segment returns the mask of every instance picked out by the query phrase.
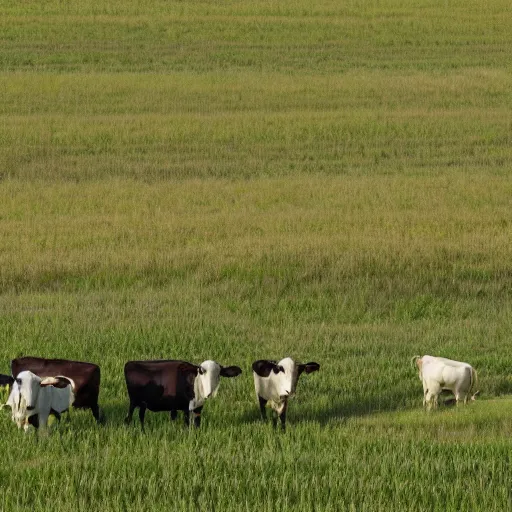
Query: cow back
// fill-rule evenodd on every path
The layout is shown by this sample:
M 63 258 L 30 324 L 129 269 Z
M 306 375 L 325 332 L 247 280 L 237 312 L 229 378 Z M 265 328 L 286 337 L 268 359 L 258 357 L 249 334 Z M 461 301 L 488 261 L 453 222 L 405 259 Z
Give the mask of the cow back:
M 194 381 L 199 367 L 188 362 L 176 360 L 157 360 L 155 361 L 130 361 L 125 364 L 124 372 L 129 396 L 132 403 L 137 405 L 144 403 L 149 409 L 154 411 L 176 409 L 187 409 L 189 403 L 194 397 Z

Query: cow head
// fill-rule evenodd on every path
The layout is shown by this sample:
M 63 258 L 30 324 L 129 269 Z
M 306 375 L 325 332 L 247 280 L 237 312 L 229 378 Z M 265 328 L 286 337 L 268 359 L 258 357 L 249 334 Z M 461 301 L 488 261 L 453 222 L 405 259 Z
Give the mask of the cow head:
M 260 377 L 270 377 L 272 381 L 275 394 L 282 399 L 294 394 L 296 389 L 297 383 L 300 376 L 304 372 L 308 374 L 320 370 L 320 365 L 315 362 L 301 363 L 295 362 L 292 358 L 287 357 L 278 362 L 264 360 L 258 361 L 253 364 L 253 371 Z
M 28 411 L 35 409 L 41 385 L 41 378 L 29 371 L 24 371 L 19 373 L 15 380 L 15 385 L 18 389 L 19 395 L 19 403 L 18 410 L 23 406 Z
M 220 377 L 236 377 L 243 371 L 237 366 L 232 366 L 224 367 L 212 360 L 205 361 L 198 367 L 197 376 L 195 380 L 194 387 L 195 395 L 197 400 L 205 399 L 211 397 L 215 397 L 217 393 L 220 382 Z
M 30 371 L 24 371 L 19 373 L 13 382 L 11 392 L 6 405 L 10 406 L 12 410 L 12 418 L 20 428 L 26 424 L 28 418 L 32 413 L 30 412 L 35 410 L 40 387 L 41 379 Z
M 296 362 L 289 357 L 282 360 L 276 365 L 284 371 L 278 373 L 282 388 L 283 393 L 279 393 L 283 396 L 287 396 L 295 394 L 297 384 L 298 380 L 302 373 L 308 374 L 319 370 L 320 366 L 317 362 L 300 363 Z

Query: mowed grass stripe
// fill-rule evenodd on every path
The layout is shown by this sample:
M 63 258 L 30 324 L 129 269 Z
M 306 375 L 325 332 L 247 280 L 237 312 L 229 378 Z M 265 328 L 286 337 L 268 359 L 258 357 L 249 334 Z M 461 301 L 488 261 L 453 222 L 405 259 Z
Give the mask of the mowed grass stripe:
M 428 76 L 423 72 L 405 76 L 383 72 L 355 72 L 341 76 L 307 76 L 299 78 L 275 74 L 216 72 L 198 76 L 188 73 L 174 73 L 170 75 L 102 74 L 95 75 L 77 74 L 66 75 L 7 73 L 0 76 L 3 87 L 0 136 L 0 156 L 2 178 L 87 181 L 115 176 L 151 181 L 209 177 L 240 178 L 311 173 L 338 174 L 447 172 L 453 168 L 470 170 L 489 167 L 504 173 L 510 161 L 510 140 L 506 113 L 510 108 L 509 76 L 506 71 L 480 69 Z
M 18 10 L 9 5 L 3 7 L 0 69 L 4 70 L 103 71 L 144 71 L 193 70 L 197 72 L 228 68 L 323 73 L 342 72 L 355 67 L 410 70 L 419 69 L 430 70 L 482 66 L 502 67 L 506 65 L 507 47 L 511 44 L 508 35 L 511 22 L 506 3 L 502 0 L 485 7 L 478 1 L 469 5 L 437 3 L 426 8 L 391 2 L 385 5 L 356 3 L 343 5 L 331 1 L 313 7 L 307 2 L 281 6 L 258 2 L 252 7 L 245 3 L 215 6 L 210 4 L 198 7 L 185 2 L 178 5 L 124 2 L 123 7 L 110 4 L 104 7 L 71 3 L 65 9 L 51 2 L 43 8 L 31 4 Z
M 509 70 L 480 67 L 444 73 L 415 72 L 406 74 L 388 70 L 352 70 L 342 75 L 333 74 L 326 76 L 315 74 L 296 76 L 278 73 L 250 71 L 218 71 L 199 74 L 188 72 L 170 72 L 162 74 L 112 73 L 71 73 L 67 74 L 10 72 L 0 73 L 1 95 L 0 114 L 6 116 L 6 123 L 12 117 L 47 115 L 111 116 L 122 115 L 177 115 L 210 114 L 291 113 L 336 112 L 345 119 L 370 109 L 390 114 L 403 112 L 404 116 L 409 112 L 447 114 L 468 111 L 473 115 L 480 110 L 480 116 L 494 114 L 493 109 L 507 107 L 512 94 L 507 86 L 510 80 Z
M 55 187 L 6 182 L 0 186 L 5 199 L 1 207 L 3 239 L 6 245 L 1 266 L 4 286 L 9 289 L 9 282 L 39 282 L 40 277 L 61 271 L 70 276 L 139 274 L 143 282 L 147 271 L 153 276 L 180 273 L 186 278 L 189 271 L 200 279 L 232 274 L 246 280 L 254 266 L 264 269 L 277 279 L 281 275 L 296 279 L 299 273 L 326 280 L 322 285 L 342 286 L 343 279 L 365 276 L 370 271 L 379 279 L 410 279 L 416 274 L 423 284 L 434 279 L 471 279 L 471 272 L 489 284 L 508 277 L 506 262 L 509 258 L 510 212 L 509 208 L 510 184 L 508 178 L 485 174 L 472 176 L 455 174 L 451 177 L 398 177 L 346 178 L 306 177 L 294 179 L 272 179 L 243 182 L 197 180 L 153 185 L 127 181 L 106 182 Z

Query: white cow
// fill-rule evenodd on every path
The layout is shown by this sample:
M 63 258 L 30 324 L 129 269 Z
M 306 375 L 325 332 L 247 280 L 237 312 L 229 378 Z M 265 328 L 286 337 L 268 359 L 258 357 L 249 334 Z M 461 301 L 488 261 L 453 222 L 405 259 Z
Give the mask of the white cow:
M 447 358 L 425 355 L 422 357 L 418 356 L 414 356 L 412 360 L 417 367 L 419 372 L 419 377 L 423 384 L 424 397 L 423 401 L 423 405 L 429 408 L 438 406 L 438 397 L 443 390 L 448 390 L 453 392 L 457 405 L 462 399 L 466 405 L 468 399 L 474 400 L 478 391 L 471 396 L 471 392 L 477 385 L 477 373 L 471 365 L 467 363 L 452 360 Z
M 12 411 L 12 418 L 19 428 L 23 427 L 26 432 L 30 426 L 46 428 L 49 415 L 53 414 L 60 420 L 60 413 L 67 411 L 74 400 L 74 382 L 70 379 L 62 376 L 42 378 L 29 371 L 21 371 L 13 381 L 11 391 L 6 405 L 10 406 Z
M 308 374 L 319 370 L 320 366 L 317 362 L 299 363 L 288 357 L 278 362 L 267 360 L 259 360 L 253 363 L 252 367 L 256 392 L 259 402 L 261 415 L 264 420 L 266 419 L 266 412 L 265 408 L 268 402 L 270 406 L 275 412 L 272 419 L 275 428 L 277 424 L 277 416 L 281 421 L 281 426 L 284 431 L 285 427 L 286 413 L 287 408 L 288 398 L 294 394 L 299 377 L 304 371 Z

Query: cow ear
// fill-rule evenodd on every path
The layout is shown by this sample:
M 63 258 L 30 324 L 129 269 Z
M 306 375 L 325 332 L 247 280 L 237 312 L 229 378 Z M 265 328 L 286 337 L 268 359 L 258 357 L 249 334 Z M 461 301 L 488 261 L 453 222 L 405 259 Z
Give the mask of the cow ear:
M 220 374 L 223 377 L 235 377 L 241 374 L 242 372 L 241 368 L 237 366 L 229 366 L 227 367 L 221 367 Z
M 278 365 L 274 365 L 273 371 L 276 375 L 277 374 L 280 372 L 286 373 L 283 367 L 283 366 Z
M 254 373 L 260 377 L 268 377 L 272 370 L 276 367 L 275 361 L 265 360 L 257 360 L 252 365 L 252 369 Z
M 203 375 L 205 372 L 205 371 L 202 366 L 199 366 L 198 369 L 198 373 L 199 375 Z
M 5 386 L 10 386 L 14 383 L 14 379 L 12 376 L 6 375 L 0 375 L 0 387 Z
M 313 362 L 307 362 L 309 363 L 301 364 L 299 366 L 299 373 L 301 373 L 305 371 L 307 374 L 317 371 L 319 371 L 320 367 L 319 363 Z

